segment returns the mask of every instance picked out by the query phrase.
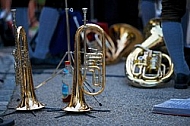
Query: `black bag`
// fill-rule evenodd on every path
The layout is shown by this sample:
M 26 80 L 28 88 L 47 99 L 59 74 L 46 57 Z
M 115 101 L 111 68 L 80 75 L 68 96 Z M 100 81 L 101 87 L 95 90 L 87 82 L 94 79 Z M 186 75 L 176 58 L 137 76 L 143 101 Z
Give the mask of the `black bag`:
M 15 39 L 13 31 L 12 23 L 11 22 L 7 22 L 3 19 L 0 19 L 0 36 L 2 40 L 3 44 L 3 46 L 14 46 L 15 44 Z
M 68 50 L 67 41 L 67 31 L 66 14 L 64 10 L 60 12 L 60 18 L 58 23 L 54 34 L 51 41 L 50 48 L 50 54 L 55 55 L 65 54 Z M 76 25 L 74 20 L 73 17 L 76 17 L 79 24 L 79 26 L 83 24 L 82 20 L 82 16 L 80 12 L 78 11 L 72 11 L 74 12 L 69 11 L 68 13 L 69 17 L 70 37 L 70 51 L 74 51 L 74 38 L 76 31 L 79 28 Z

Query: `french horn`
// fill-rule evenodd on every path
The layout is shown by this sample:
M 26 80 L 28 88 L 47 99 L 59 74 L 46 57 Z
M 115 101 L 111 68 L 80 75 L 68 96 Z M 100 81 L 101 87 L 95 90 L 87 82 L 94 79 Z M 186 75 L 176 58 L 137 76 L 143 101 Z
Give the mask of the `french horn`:
M 160 48 L 165 46 L 163 39 L 162 29 L 160 25 L 160 20 L 154 19 L 152 19 L 147 26 L 150 30 L 148 34 L 147 33 L 147 38 L 140 44 L 135 45 L 134 49 L 133 50 L 128 56 L 126 59 L 125 70 L 127 79 L 129 84 L 136 87 L 148 87 L 148 88 L 152 87 L 156 87 L 160 86 L 164 84 L 170 80 L 173 73 L 173 64 L 170 58 L 167 53 L 163 53 L 160 49 Z
M 73 81 L 73 85 L 70 102 L 67 106 L 63 108 L 64 111 L 77 112 L 83 112 L 90 111 L 92 108 L 85 102 L 84 93 L 88 95 L 94 96 L 99 94 L 102 93 L 105 88 L 105 52 L 106 48 L 105 44 L 104 31 L 101 27 L 95 24 L 87 23 L 86 22 L 86 16 L 87 8 L 83 8 L 84 18 L 84 25 L 80 26 L 77 30 L 75 35 L 75 39 L 74 50 L 75 48 L 74 55 L 74 60 Z M 101 42 L 102 48 L 92 48 L 87 46 L 87 38 L 89 34 L 92 35 L 96 35 L 95 34 L 99 36 Z M 88 89 L 93 88 L 98 90 L 90 90 Z M 81 40 L 81 33 L 83 34 L 83 38 Z M 87 88 L 86 86 L 90 85 L 88 84 L 92 85 Z
M 106 65 L 113 64 L 119 62 L 122 58 L 126 58 L 127 56 L 132 50 L 135 44 L 137 44 L 142 43 L 143 39 L 144 39 L 142 33 L 136 28 L 128 24 L 122 23 L 119 23 L 111 25 L 108 31 L 108 33 L 104 32 L 106 47 L 106 52 L 105 57 L 106 55 L 105 61 L 106 59 Z M 98 48 L 102 48 L 101 41 L 100 42 L 98 35 L 97 37 L 96 33 L 92 40 L 92 37 L 88 37 L 87 39 L 88 43 L 87 43 L 89 47 Z
M 15 79 L 16 85 L 20 85 L 21 98 L 21 102 L 20 103 L 16 108 L 16 110 L 33 110 L 40 109 L 44 107 L 44 105 L 38 101 L 34 90 L 34 86 L 33 82 L 31 64 L 29 58 L 28 49 L 28 45 L 26 35 L 26 33 L 23 27 L 21 26 L 17 27 L 16 24 L 15 17 L 16 9 L 12 9 L 11 11 L 12 11 L 13 22 L 15 38 L 15 48 L 13 51 L 13 55 L 15 59 L 14 67 L 15 69 Z
M 110 57 L 107 57 L 106 62 L 107 64 L 111 64 L 116 63 L 123 58 L 126 58 L 131 51 L 133 50 L 134 46 L 134 45 L 142 43 L 144 38 L 141 32 L 136 28 L 128 24 L 122 23 L 118 23 L 110 26 L 109 31 L 109 35 L 111 39 L 112 40 L 108 39 L 110 43 L 114 43 L 114 48 L 110 51 Z

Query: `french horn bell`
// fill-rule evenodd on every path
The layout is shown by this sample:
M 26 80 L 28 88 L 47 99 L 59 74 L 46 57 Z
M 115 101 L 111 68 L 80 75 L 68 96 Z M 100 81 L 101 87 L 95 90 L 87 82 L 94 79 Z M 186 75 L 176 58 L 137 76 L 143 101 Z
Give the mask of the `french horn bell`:
M 122 58 L 126 58 L 127 56 L 132 50 L 135 44 L 137 44 L 142 43 L 143 39 L 144 39 L 142 33 L 136 28 L 128 24 L 122 23 L 118 23 L 111 26 L 110 27 L 108 31 L 108 33 L 104 32 L 106 47 L 106 52 L 105 57 L 106 55 L 105 61 L 106 59 L 106 65 L 111 64 L 113 64 L 119 62 Z M 101 41 L 100 41 L 98 36 L 95 35 L 94 39 L 88 39 L 89 43 L 88 45 L 89 47 L 98 48 L 102 48 Z
M 142 43 L 143 39 L 144 39 L 142 33 L 136 28 L 128 24 L 122 23 L 118 23 L 111 26 L 110 25 L 109 31 L 109 35 L 112 40 L 114 44 L 114 51 L 110 51 L 113 52 L 110 58 L 109 56 L 106 61 L 107 61 L 107 64 L 111 64 L 117 62 L 122 58 L 126 58 L 128 55 L 133 49 L 134 45 Z

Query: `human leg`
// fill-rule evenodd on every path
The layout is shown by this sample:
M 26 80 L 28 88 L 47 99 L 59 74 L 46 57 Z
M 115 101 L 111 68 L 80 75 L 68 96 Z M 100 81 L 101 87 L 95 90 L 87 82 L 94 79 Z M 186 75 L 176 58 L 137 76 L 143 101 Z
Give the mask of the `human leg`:
M 155 4 L 156 4 L 155 0 L 141 0 L 140 3 L 141 16 L 143 25 L 144 28 L 150 20 L 151 19 L 156 17 L 156 8 Z
M 183 89 L 188 87 L 189 78 L 190 72 L 187 64 L 185 60 L 184 53 L 184 39 L 181 21 L 181 19 L 184 14 L 186 10 L 186 4 L 185 0 L 184 1 L 178 0 L 175 1 L 171 0 L 163 0 L 162 3 L 162 28 L 165 42 L 167 49 L 172 61 L 174 64 L 174 71 L 175 75 L 176 75 L 174 88 Z
M 37 5 L 35 4 L 37 4 L 36 0 L 31 0 L 29 1 L 28 10 L 29 24 L 29 32 L 28 30 L 29 34 L 28 32 L 29 36 L 29 41 L 30 43 L 33 39 L 33 36 L 34 38 L 36 34 L 39 26 L 39 24 L 36 14 Z
M 11 8 L 11 0 L 2 0 L 0 1 L 1 3 L 1 8 L 0 19 L 3 18 L 5 18 L 6 21 L 10 21 L 11 19 L 10 6 Z
M 186 46 L 190 48 L 190 10 L 188 10 L 188 20 L 187 27 L 186 38 L 186 42 L 187 40 Z
M 190 74 L 189 70 L 185 61 L 183 47 L 184 49 L 183 29 L 182 31 L 181 23 L 177 22 L 163 22 L 162 24 L 164 37 L 168 51 L 172 60 L 173 63 L 174 61 L 175 68 L 175 72 L 178 73 L 182 73 L 186 74 L 188 73 Z
M 185 58 L 190 69 L 190 0 L 187 0 L 187 13 L 186 11 L 187 15 L 187 27 L 186 30 L 185 28 L 186 32 L 185 36 L 186 35 L 185 37 L 186 41 L 184 50 L 185 56 Z
M 17 8 L 16 9 L 16 25 L 19 26 L 23 26 L 23 27 L 27 33 L 28 29 L 28 11 L 27 7 L 25 8 L 26 7 L 20 8 L 21 7 Z
M 42 61 L 43 60 L 44 60 L 48 57 L 46 57 L 49 52 L 49 48 L 51 40 L 57 25 L 59 18 L 59 11 L 57 9 L 48 7 L 44 7 L 42 10 L 39 20 L 39 27 L 38 34 L 36 40 L 36 44 L 34 52 L 32 56 L 32 58 L 36 60 L 38 59 L 39 63 L 39 64 L 44 62 Z M 38 64 L 37 61 L 36 64 Z M 35 64 L 34 61 L 33 63 Z M 49 60 L 50 62 L 50 59 Z
M 21 26 L 25 29 L 27 40 L 29 40 L 28 29 L 29 31 L 29 27 L 28 12 L 28 8 L 26 7 L 19 7 L 14 9 L 16 9 L 16 23 L 17 27 L 20 26 Z M 27 41 L 28 42 L 28 46 L 29 50 L 28 49 L 29 53 L 29 56 L 32 56 L 32 50 L 29 42 Z

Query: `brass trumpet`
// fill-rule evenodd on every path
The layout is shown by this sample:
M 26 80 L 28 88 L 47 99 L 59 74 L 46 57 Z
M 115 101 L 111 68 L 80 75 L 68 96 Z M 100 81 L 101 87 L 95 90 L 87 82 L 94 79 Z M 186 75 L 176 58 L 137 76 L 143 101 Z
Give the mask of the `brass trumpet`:
M 87 8 L 83 8 L 84 18 L 84 25 L 80 26 L 77 30 L 75 36 L 75 48 L 74 57 L 75 61 L 74 64 L 73 81 L 73 85 L 71 97 L 70 102 L 67 106 L 62 109 L 66 111 L 77 112 L 83 112 L 90 111 L 92 108 L 87 105 L 84 98 L 84 93 L 92 96 L 100 94 L 105 88 L 105 49 L 106 51 L 104 33 L 103 29 L 99 26 L 95 24 L 86 23 L 86 16 Z M 100 35 L 99 36 L 101 42 L 102 48 L 91 48 L 87 47 L 87 38 L 89 34 L 94 35 Z M 84 88 L 89 84 L 89 80 L 90 81 L 93 87 L 97 87 L 99 89 L 95 92 L 87 90 L 89 88 Z M 92 79 L 88 79 L 89 76 L 87 76 L 88 74 L 92 75 Z M 83 57 L 84 61 L 82 62 L 81 54 L 82 55 L 83 53 Z M 81 33 L 83 33 L 83 39 L 81 39 Z M 83 42 L 83 44 L 80 43 Z
M 126 60 L 125 68 L 126 72 L 126 75 L 130 85 L 138 87 L 156 87 L 161 85 L 169 81 L 170 80 L 173 73 L 173 64 L 170 58 L 167 54 L 162 52 L 160 49 L 161 47 L 165 46 L 163 39 L 162 29 L 160 26 L 160 22 L 155 23 L 155 21 L 160 21 L 158 20 L 154 20 L 154 19 L 149 22 L 154 22 L 154 23 L 150 29 L 150 33 L 146 40 L 140 44 L 135 46 L 134 50 L 129 54 Z
M 15 17 L 16 9 L 12 9 L 11 11 L 12 11 L 13 22 L 15 37 L 15 48 L 13 51 L 13 55 L 15 59 L 15 66 L 14 64 L 15 72 L 15 80 L 17 85 L 20 85 L 21 97 L 21 101 L 19 105 L 17 106 L 16 110 L 31 110 L 40 109 L 44 107 L 44 105 L 37 100 L 34 90 L 31 65 L 30 63 L 28 51 L 28 45 L 26 35 L 26 33 L 23 27 L 21 26 L 17 27 L 16 24 Z

